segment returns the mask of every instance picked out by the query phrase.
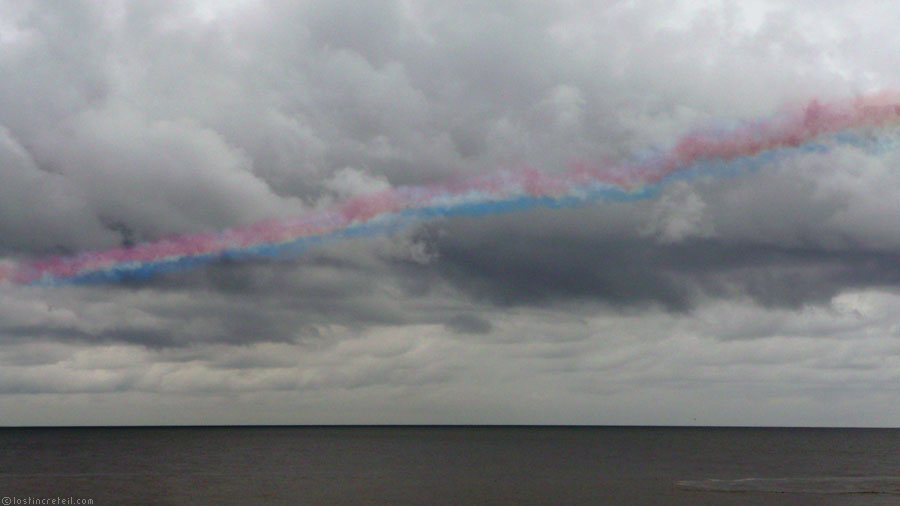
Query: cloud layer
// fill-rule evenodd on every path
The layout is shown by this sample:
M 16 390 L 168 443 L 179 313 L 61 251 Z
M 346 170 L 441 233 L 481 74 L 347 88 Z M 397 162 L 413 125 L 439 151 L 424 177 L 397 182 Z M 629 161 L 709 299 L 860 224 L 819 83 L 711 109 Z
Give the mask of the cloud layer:
M 649 201 L 434 221 L 389 237 L 341 241 L 287 262 L 218 263 L 196 271 L 114 286 L 47 288 L 0 285 L 0 412 L 0 423 L 32 424 L 53 413 L 61 423 L 276 422 L 487 422 L 672 423 L 719 423 L 881 424 L 891 419 L 892 382 L 897 379 L 896 313 L 900 252 L 896 128 L 862 132 L 862 143 L 826 142 L 821 149 L 774 159 L 750 173 L 677 182 Z M 116 1 L 100 2 L 0 2 L 0 256 L 10 261 L 103 248 L 298 214 L 376 190 L 470 176 L 525 163 L 544 171 L 559 171 L 574 162 L 613 163 L 650 156 L 695 127 L 760 117 L 815 99 L 834 100 L 900 87 L 893 48 L 897 7 L 889 3 L 794 2 L 789 7 L 769 2 L 473 2 L 450 6 L 430 1 L 240 2 Z M 136 414 L 115 414 L 123 402 L 142 407 Z M 93 413 L 83 407 L 96 401 L 107 406 Z

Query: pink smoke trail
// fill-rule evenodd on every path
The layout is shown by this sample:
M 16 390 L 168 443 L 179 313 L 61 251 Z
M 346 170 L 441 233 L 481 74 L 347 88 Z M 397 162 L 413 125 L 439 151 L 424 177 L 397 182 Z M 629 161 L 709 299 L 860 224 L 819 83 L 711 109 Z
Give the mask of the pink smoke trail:
M 269 220 L 220 232 L 205 232 L 170 237 L 133 246 L 40 259 L 13 264 L 0 264 L 0 280 L 23 285 L 41 280 L 61 280 L 94 271 L 132 266 L 169 259 L 222 253 L 262 244 L 277 243 L 328 234 L 387 215 L 405 210 L 451 205 L 455 202 L 478 200 L 488 202 L 518 195 L 559 198 L 592 185 L 605 185 L 628 191 L 647 185 L 657 184 L 671 174 L 686 169 L 703 160 L 728 161 L 786 147 L 797 147 L 817 137 L 859 127 L 877 127 L 900 120 L 900 97 L 896 94 L 883 93 L 832 104 L 812 100 L 807 106 L 768 119 L 742 123 L 733 128 L 715 131 L 696 131 L 679 138 L 671 148 L 652 160 L 632 165 L 625 164 L 611 167 L 591 167 L 585 164 L 575 164 L 562 173 L 545 173 L 526 166 L 470 179 L 451 181 L 428 186 L 400 187 L 353 198 L 323 211 L 316 211 L 300 216 Z

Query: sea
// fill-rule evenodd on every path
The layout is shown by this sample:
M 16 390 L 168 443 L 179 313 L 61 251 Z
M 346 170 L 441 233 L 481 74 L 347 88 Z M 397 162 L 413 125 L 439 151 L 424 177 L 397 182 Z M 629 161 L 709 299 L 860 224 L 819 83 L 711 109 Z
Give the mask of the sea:
M 231 426 L 227 427 L 0 428 L 0 499 L 3 504 L 187 505 L 449 505 L 900 505 L 900 429 L 476 426 Z

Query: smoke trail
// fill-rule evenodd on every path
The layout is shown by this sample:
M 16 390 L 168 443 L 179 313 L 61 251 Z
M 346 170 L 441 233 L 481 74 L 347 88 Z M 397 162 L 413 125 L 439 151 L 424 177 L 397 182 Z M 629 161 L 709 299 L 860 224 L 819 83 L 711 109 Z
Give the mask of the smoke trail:
M 158 274 L 179 271 L 221 259 L 241 260 L 254 258 L 296 256 L 312 246 L 351 237 L 380 235 L 430 218 L 467 215 L 479 216 L 524 210 L 537 207 L 570 207 L 594 201 L 620 201 L 650 198 L 674 178 L 688 178 L 718 170 L 720 176 L 744 163 L 757 166 L 784 149 L 815 149 L 814 139 L 860 127 L 881 127 L 900 119 L 900 106 L 895 96 L 879 95 L 859 98 L 845 103 L 825 104 L 813 100 L 806 107 L 762 120 L 741 122 L 729 128 L 698 130 L 679 138 L 670 149 L 639 163 L 608 167 L 573 164 L 566 172 L 550 174 L 526 167 L 501 171 L 492 175 L 425 186 L 404 186 L 357 197 L 324 210 L 294 217 L 264 221 L 244 227 L 172 237 L 127 247 L 0 265 L 0 280 L 20 284 L 61 284 L 111 282 L 127 279 L 145 279 Z

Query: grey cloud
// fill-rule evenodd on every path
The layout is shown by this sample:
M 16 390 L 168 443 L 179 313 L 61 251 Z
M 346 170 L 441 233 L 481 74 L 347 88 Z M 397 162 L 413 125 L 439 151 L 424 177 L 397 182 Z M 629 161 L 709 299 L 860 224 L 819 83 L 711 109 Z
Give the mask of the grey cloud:
M 489 320 L 474 314 L 460 314 L 449 318 L 445 324 L 448 328 L 457 333 L 466 334 L 487 334 L 494 328 Z
M 509 217 L 474 221 L 462 219 L 441 224 L 442 233 L 423 232 L 423 236 L 439 259 L 435 265 L 443 277 L 479 299 L 506 305 L 531 305 L 572 300 L 596 300 L 614 307 L 631 306 L 656 306 L 675 311 L 687 311 L 708 297 L 730 297 L 749 296 L 763 306 L 800 307 L 807 303 L 822 304 L 844 290 L 872 287 L 896 288 L 900 282 L 900 252 L 864 248 L 824 249 L 814 246 L 765 244 L 742 239 L 702 238 L 673 243 L 630 235 L 599 233 L 593 236 L 570 235 L 553 228 L 558 217 L 545 218 L 554 211 L 534 211 L 517 223 L 528 223 L 527 227 L 512 225 Z
M 9 344 L 26 340 L 52 340 L 90 344 L 114 342 L 141 344 L 152 348 L 187 347 L 204 343 L 246 344 L 260 342 L 287 342 L 305 346 L 331 339 L 320 330 L 337 324 L 360 332 L 370 326 L 403 326 L 426 323 L 443 323 L 456 314 L 474 311 L 473 305 L 458 298 L 432 275 L 430 267 L 413 260 L 415 246 L 399 239 L 348 242 L 290 261 L 224 262 L 191 271 L 113 285 L 41 289 L 11 288 L 2 299 L 7 309 L 0 309 L 0 335 Z
M 89 345 L 107 343 L 123 343 L 136 344 L 152 348 L 173 346 L 178 344 L 175 337 L 176 333 L 169 329 L 122 327 L 93 330 L 87 330 L 76 327 L 54 327 L 42 325 L 32 326 L 0 326 L 0 339 L 6 343 L 33 342 L 45 341 L 50 342 L 60 342 L 72 344 L 80 343 Z
M 812 42 L 794 43 L 793 18 L 780 22 L 776 12 L 735 41 L 701 50 L 694 46 L 731 29 L 727 9 L 697 15 L 694 24 L 664 28 L 659 15 L 645 16 L 641 7 L 586 9 L 598 26 L 584 27 L 585 12 L 538 2 L 479 5 L 479 9 L 449 8 L 437 2 L 418 3 L 369 1 L 280 5 L 247 3 L 206 22 L 188 2 L 131 2 L 102 10 L 90 3 L 28 4 L 9 9 L 16 34 L 1 67 L 10 74 L 0 89 L 0 114 L 4 123 L 40 166 L 61 174 L 59 186 L 86 210 L 85 222 L 120 223 L 142 238 L 248 222 L 261 217 L 299 212 L 302 208 L 291 196 L 313 203 L 322 196 L 324 182 L 348 165 L 402 184 L 436 180 L 456 172 L 475 173 L 501 161 L 524 161 L 551 171 L 578 159 L 615 158 L 666 140 L 689 124 L 722 109 L 745 107 L 754 100 L 733 101 L 726 92 L 677 97 L 661 93 L 701 88 L 714 78 L 745 79 L 751 69 L 726 66 L 732 52 L 748 55 L 753 67 L 779 72 L 790 86 L 800 87 L 807 75 L 791 67 L 818 49 Z M 677 73 L 674 87 L 667 84 L 687 54 L 716 54 L 703 72 Z M 86 242 L 101 247 L 112 243 L 109 234 L 76 241 L 62 236 L 63 246 L 81 250 Z M 780 61 L 767 61 L 770 38 L 784 47 Z M 795 96 L 784 85 L 764 96 L 783 99 Z M 622 79 L 643 81 L 648 90 L 631 90 Z M 715 97 L 722 103 L 706 104 L 705 97 Z M 33 82 L 47 87 L 35 93 Z
M 254 393 L 230 420 L 280 409 L 284 419 L 303 413 L 402 413 L 411 421 L 442 412 L 442 421 L 468 421 L 462 413 L 534 413 L 529 401 L 547 410 L 525 421 L 556 420 L 548 411 L 593 424 L 600 403 L 616 415 L 599 421 L 675 422 L 702 398 L 741 413 L 740 399 L 770 415 L 785 409 L 753 386 L 770 378 L 822 392 L 846 380 L 882 393 L 896 376 L 892 306 L 900 276 L 897 158 L 890 143 L 797 154 L 728 178 L 702 178 L 673 185 L 653 200 L 474 219 L 439 220 L 388 238 L 342 242 L 287 261 L 218 262 L 198 270 L 107 286 L 45 288 L 0 286 L 0 408 L 13 414 L 18 393 L 103 393 L 128 392 L 145 407 L 169 398 L 184 413 L 192 394 Z M 809 98 L 842 98 L 897 84 L 895 5 L 874 3 L 866 13 L 839 2 L 711 2 L 699 10 L 695 2 L 439 2 L 435 1 L 205 2 L 139 0 L 132 2 L 0 2 L 0 252 L 11 259 L 56 252 L 74 252 L 298 213 L 370 189 L 467 177 L 519 162 L 552 172 L 577 161 L 605 165 L 648 155 L 694 127 L 728 118 L 761 116 Z M 288 399 L 262 392 L 304 390 Z M 783 385 L 772 389 L 787 398 L 796 392 Z M 659 404 L 673 415 L 652 417 Z
M 108 233 L 100 225 L 78 192 L 70 191 L 60 175 L 42 170 L 30 154 L 11 134 L 7 129 L 0 127 L 0 172 L 4 183 L 0 189 L 0 224 L 4 233 L 0 245 L 2 249 L 50 251 L 75 247 L 84 247 L 105 240 Z

